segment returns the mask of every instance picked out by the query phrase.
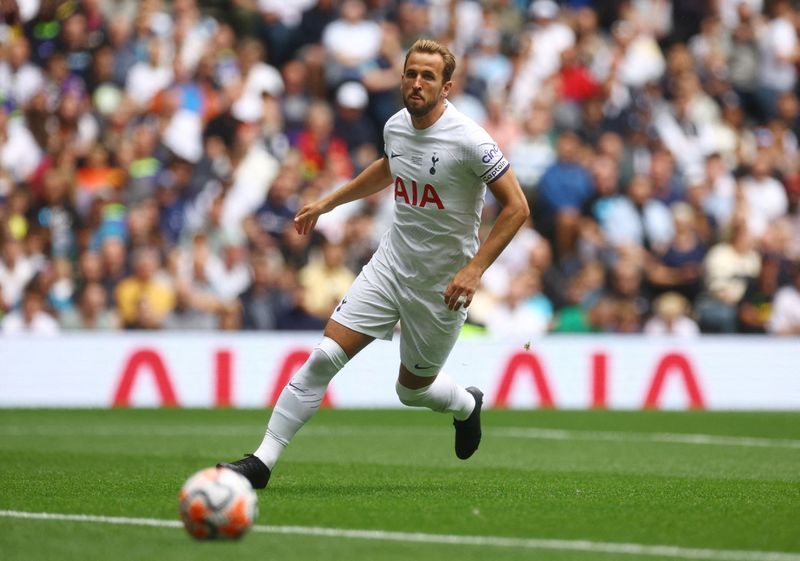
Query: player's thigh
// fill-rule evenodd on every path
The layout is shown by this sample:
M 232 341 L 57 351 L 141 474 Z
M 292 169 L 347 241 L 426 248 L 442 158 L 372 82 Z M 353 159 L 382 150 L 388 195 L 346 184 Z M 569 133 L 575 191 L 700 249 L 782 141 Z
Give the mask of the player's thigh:
M 401 362 L 410 374 L 422 377 L 435 376 L 442 368 L 455 344 L 467 315 L 466 311 L 462 309 L 455 311 L 448 309 L 440 292 L 408 294 L 401 305 L 401 333 L 400 350 Z
M 330 319 L 337 324 L 357 333 L 378 339 L 391 340 L 395 326 L 400 316 L 392 286 L 381 282 L 367 279 L 362 271 L 357 277 L 345 296 L 332 314 Z M 325 332 L 336 327 L 329 322 Z

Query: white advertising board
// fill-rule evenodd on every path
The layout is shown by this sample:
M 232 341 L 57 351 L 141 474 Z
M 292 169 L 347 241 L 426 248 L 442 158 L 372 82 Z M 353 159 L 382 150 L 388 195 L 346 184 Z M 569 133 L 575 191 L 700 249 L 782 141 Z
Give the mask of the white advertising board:
M 549 336 L 533 342 L 529 349 L 524 341 L 461 338 L 444 369 L 463 386 L 474 385 L 484 389 L 487 406 L 516 408 L 705 409 L 800 410 L 800 340 L 759 337 L 707 337 L 690 340 L 660 339 L 631 336 Z M 316 343 L 320 334 L 129 333 L 102 335 L 64 335 L 53 338 L 0 338 L 0 407 L 263 407 L 271 405 L 292 373 L 300 366 Z M 391 342 L 377 341 L 354 358 L 334 380 L 326 397 L 326 405 L 341 408 L 401 407 L 393 389 L 400 358 L 397 339 Z

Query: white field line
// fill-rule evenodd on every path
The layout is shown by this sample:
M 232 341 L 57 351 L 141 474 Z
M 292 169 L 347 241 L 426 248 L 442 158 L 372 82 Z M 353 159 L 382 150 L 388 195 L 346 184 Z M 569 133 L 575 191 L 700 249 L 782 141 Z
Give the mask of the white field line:
M 598 553 L 667 557 L 672 558 L 723 561 L 800 561 L 800 553 L 744 550 L 726 550 L 682 547 L 665 545 L 651 545 L 627 543 L 600 542 L 585 540 L 569 540 L 501 537 L 497 536 L 466 536 L 442 534 L 413 533 L 372 530 L 295 526 L 255 525 L 251 531 L 259 533 L 387 541 L 452 545 L 475 546 Z M 35 520 L 61 521 L 172 528 L 180 528 L 182 523 L 176 520 L 118 517 L 76 514 L 65 514 L 0 510 L 0 517 Z
M 527 427 L 485 428 L 484 434 L 494 437 L 538 440 L 655 443 L 760 448 L 800 449 L 800 440 L 756 437 L 730 436 L 689 433 L 662 433 L 603 431 L 589 431 Z M 254 425 L 243 425 L 220 427 L 184 426 L 96 426 L 66 427 L 57 425 L 33 427 L 17 425 L 0 426 L 0 436 L 54 436 L 113 437 L 135 436 L 170 437 L 215 436 L 226 437 L 253 435 Z M 316 426 L 312 425 L 302 429 L 301 436 L 356 436 L 395 435 L 432 436 L 443 431 L 439 428 L 362 426 L 347 425 L 337 426 Z
M 496 437 L 525 438 L 547 440 L 582 440 L 616 442 L 639 442 L 726 446 L 800 449 L 800 440 L 714 435 L 691 433 L 646 433 L 599 431 L 582 431 L 554 429 L 507 427 L 486 431 Z

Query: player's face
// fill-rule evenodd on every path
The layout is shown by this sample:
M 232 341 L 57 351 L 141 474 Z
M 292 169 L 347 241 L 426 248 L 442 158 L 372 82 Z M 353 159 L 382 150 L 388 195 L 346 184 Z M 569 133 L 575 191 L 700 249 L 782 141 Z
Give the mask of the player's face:
M 443 82 L 443 75 L 444 61 L 440 55 L 431 53 L 421 53 L 415 52 L 409 56 L 401 82 L 401 89 L 404 105 L 413 117 L 422 117 L 426 115 L 435 107 L 445 99 L 453 82 Z

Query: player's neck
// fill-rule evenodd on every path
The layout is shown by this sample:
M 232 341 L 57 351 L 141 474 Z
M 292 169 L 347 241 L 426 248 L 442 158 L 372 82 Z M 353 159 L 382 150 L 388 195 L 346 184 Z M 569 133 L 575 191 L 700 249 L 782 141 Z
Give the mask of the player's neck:
M 443 114 L 446 108 L 446 103 L 443 98 L 438 104 L 427 113 L 424 116 L 418 117 L 411 115 L 411 121 L 414 128 L 420 130 L 428 128 L 438 121 L 438 120 Z

